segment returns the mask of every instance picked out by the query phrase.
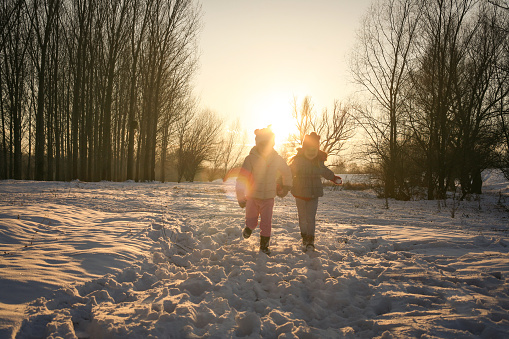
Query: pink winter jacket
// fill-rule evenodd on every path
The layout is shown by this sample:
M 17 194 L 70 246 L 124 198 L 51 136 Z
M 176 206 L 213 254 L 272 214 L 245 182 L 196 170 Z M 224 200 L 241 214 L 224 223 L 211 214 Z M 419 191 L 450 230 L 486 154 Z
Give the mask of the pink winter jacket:
M 273 149 L 268 156 L 264 157 L 260 154 L 256 146 L 251 149 L 250 153 L 245 159 L 236 182 L 236 192 L 238 200 L 244 200 L 249 198 L 260 199 L 268 199 L 276 197 L 276 181 L 279 173 L 282 177 L 283 186 L 292 187 L 292 174 L 290 169 L 285 160 Z

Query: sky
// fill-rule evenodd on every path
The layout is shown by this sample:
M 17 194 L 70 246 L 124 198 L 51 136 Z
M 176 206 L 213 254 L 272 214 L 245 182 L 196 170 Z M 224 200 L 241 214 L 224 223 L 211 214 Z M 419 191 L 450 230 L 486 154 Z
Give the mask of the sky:
M 305 96 L 310 96 L 318 113 L 327 107 L 331 108 L 335 99 L 345 101 L 351 92 L 352 85 L 349 74 L 348 56 L 356 42 L 356 32 L 359 28 L 363 17 L 373 0 L 224 0 L 201 0 L 203 25 L 199 40 L 200 66 L 195 79 L 195 92 L 202 107 L 214 111 L 229 123 L 238 119 L 253 139 L 252 130 L 271 124 L 276 135 L 276 141 L 281 142 L 291 130 L 293 123 L 291 118 L 292 104 L 295 97 L 300 104 Z

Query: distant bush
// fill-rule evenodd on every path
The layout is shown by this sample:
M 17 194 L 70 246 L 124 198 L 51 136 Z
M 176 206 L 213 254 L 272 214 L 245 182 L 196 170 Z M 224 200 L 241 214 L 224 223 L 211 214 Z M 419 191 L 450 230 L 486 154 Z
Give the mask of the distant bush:
M 326 187 L 330 187 L 333 191 L 340 190 L 349 190 L 360 191 L 367 190 L 373 188 L 373 187 L 372 183 L 368 182 L 356 182 L 346 181 L 341 185 L 336 185 L 329 181 L 324 181 L 323 184 Z
M 369 183 L 360 183 L 344 182 L 342 186 L 344 190 L 351 190 L 360 191 L 367 190 L 372 188 L 372 185 Z

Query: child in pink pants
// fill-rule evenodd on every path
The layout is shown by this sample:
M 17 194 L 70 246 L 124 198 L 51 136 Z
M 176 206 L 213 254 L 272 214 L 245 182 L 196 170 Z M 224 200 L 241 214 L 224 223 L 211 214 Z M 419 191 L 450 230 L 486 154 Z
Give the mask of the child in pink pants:
M 274 202 L 275 195 L 282 197 L 286 196 L 292 185 L 292 176 L 291 171 L 285 160 L 273 149 L 274 145 L 274 134 L 269 127 L 255 130 L 256 139 L 255 137 L 256 144 L 245 159 L 236 182 L 236 192 L 238 203 L 242 208 L 246 207 L 246 212 L 245 227 L 243 231 L 243 236 L 245 239 L 249 238 L 253 230 L 257 227 L 260 216 L 260 251 L 270 255 L 269 243 L 271 234 L 271 226 Z M 276 181 L 279 174 L 282 178 L 282 187 L 278 188 Z

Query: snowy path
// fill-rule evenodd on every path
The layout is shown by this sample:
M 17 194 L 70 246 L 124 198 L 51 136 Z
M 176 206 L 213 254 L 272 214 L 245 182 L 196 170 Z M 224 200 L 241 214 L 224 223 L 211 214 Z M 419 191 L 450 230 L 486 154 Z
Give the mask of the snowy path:
M 26 319 L 20 329 L 14 328 L 21 338 L 55 336 L 89 338 L 112 337 L 279 337 L 283 338 L 392 337 L 444 337 L 487 338 L 509 336 L 509 215 L 506 201 L 499 202 L 494 189 L 507 191 L 507 185 L 493 187 L 493 194 L 483 195 L 480 201 L 463 202 L 451 217 L 452 205 L 428 201 L 410 202 L 389 201 L 389 209 L 370 192 L 328 191 L 319 206 L 317 244 L 319 252 L 310 256 L 298 251 L 299 236 L 295 205 L 291 198 L 276 200 L 271 245 L 274 254 L 268 257 L 257 252 L 259 231 L 247 240 L 240 240 L 244 213 L 235 203 L 231 186 L 218 184 L 96 183 L 41 183 L 0 181 L 1 288 L 0 316 L 6 324 L 20 315 L 11 309 L 28 301 Z

